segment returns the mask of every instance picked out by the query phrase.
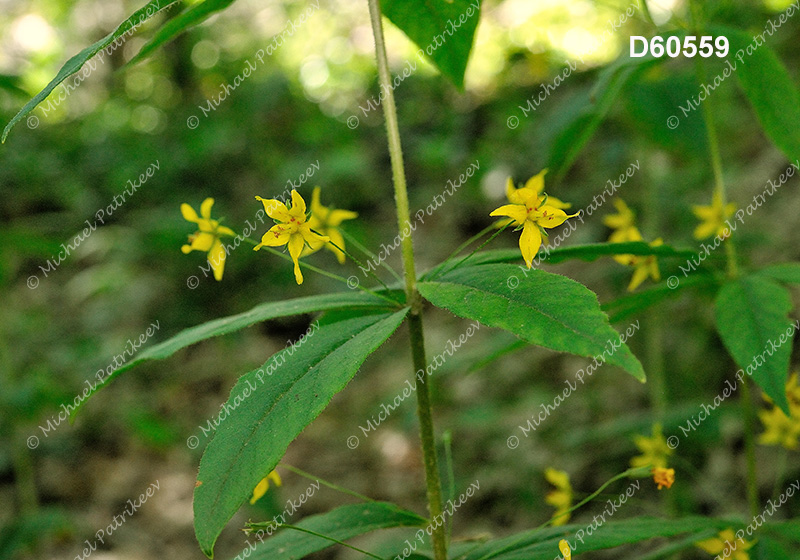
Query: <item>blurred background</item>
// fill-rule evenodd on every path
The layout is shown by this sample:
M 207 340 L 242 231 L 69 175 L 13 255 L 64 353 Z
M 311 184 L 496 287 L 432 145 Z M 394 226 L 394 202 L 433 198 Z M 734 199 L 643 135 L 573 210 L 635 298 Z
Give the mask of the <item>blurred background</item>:
M 61 87 L 14 129 L 0 151 L 0 428 L 0 558 L 73 558 L 138 495 L 158 480 L 157 493 L 91 555 L 95 559 L 204 558 L 193 537 L 191 500 L 197 465 L 206 441 L 199 427 L 217 414 L 235 380 L 306 331 L 310 317 L 273 321 L 191 347 L 166 361 L 147 364 L 125 374 L 89 401 L 73 426 L 58 416 L 114 358 L 158 320 L 152 345 L 192 325 L 249 309 L 258 303 L 346 288 L 310 272 L 298 287 L 286 262 L 243 245 L 229 257 L 222 282 L 203 276 L 204 254 L 179 251 L 195 227 L 182 219 L 178 206 L 215 197 L 214 215 L 238 231 L 260 210 L 254 196 L 280 196 L 292 182 L 309 201 L 312 186 L 321 185 L 323 203 L 359 212 L 344 228 L 373 252 L 396 237 L 388 155 L 381 111 L 361 111 L 378 91 L 366 2 L 352 0 L 320 0 L 319 9 L 212 111 L 202 111 L 308 4 L 304 2 L 241 0 L 138 65 L 122 69 L 152 33 L 154 22 L 146 23 L 60 100 Z M 396 89 L 413 213 L 424 207 L 475 160 L 480 170 L 415 232 L 416 248 L 423 270 L 439 262 L 466 238 L 492 223 L 488 213 L 503 201 L 506 176 L 522 182 L 548 165 L 557 136 L 590 102 L 599 73 L 628 48 L 628 36 L 656 33 L 638 9 L 616 32 L 604 35 L 632 4 L 617 0 L 485 0 L 463 92 L 417 58 L 415 46 L 387 22 L 388 46 L 394 72 L 413 60 L 419 68 Z M 456 496 L 477 478 L 481 489 L 453 519 L 458 538 L 509 534 L 547 521 L 545 467 L 567 470 L 579 497 L 630 465 L 634 434 L 649 434 L 654 421 L 652 389 L 609 365 L 513 450 L 505 443 L 589 361 L 530 347 L 489 360 L 511 340 L 484 327 L 436 375 L 437 431 L 451 431 Z M 548 177 L 547 192 L 582 209 L 634 162 L 640 168 L 616 193 L 635 210 L 644 237 L 695 250 L 693 204 L 709 204 L 712 186 L 702 118 L 696 110 L 671 131 L 665 120 L 699 90 L 693 63 L 681 58 L 651 69 L 624 90 L 594 137 L 566 173 Z M 406 402 L 365 439 L 359 429 L 402 389 L 410 371 L 405 331 L 401 329 L 290 448 L 284 461 L 350 489 L 421 512 L 426 511 L 413 403 Z M 66 59 L 111 31 L 141 4 L 126 0 L 0 0 L 0 121 L 5 123 L 54 76 Z M 664 370 L 667 434 L 717 394 L 736 369 L 714 332 L 711 299 L 701 292 L 683 293 L 654 310 L 614 325 L 621 331 L 639 318 L 644 329 L 628 342 L 645 367 Z M 664 496 L 647 487 L 619 515 L 744 514 L 744 461 L 739 403 L 731 399 L 680 446 L 675 461 L 679 482 Z M 742 208 L 789 164 L 767 139 L 733 79 L 714 91 L 713 103 L 730 197 Z M 800 207 L 796 177 L 736 234 L 744 266 L 799 259 L 796 225 Z M 244 548 L 243 522 L 269 520 L 308 487 L 308 481 L 279 468 L 285 485 L 238 513 L 220 540 L 217 557 L 232 558 Z M 624 295 L 632 270 L 607 260 L 547 267 L 590 286 L 604 303 Z M 756 32 L 789 1 L 706 2 L 703 7 L 712 19 Z M 47 275 L 48 263 L 155 161 L 159 169 Z M 438 354 L 468 323 L 435 311 L 426 324 L 429 355 Z M 769 41 L 798 84 L 798 22 L 791 20 Z M 570 236 L 566 245 L 605 241 L 610 233 L 601 220 L 615 209 L 607 202 Z M 649 2 L 653 18 L 664 30 L 688 18 L 685 0 Z M 520 108 L 566 68 L 570 60 L 578 69 L 526 118 Z M 759 446 L 758 462 L 766 501 L 782 449 Z M 327 511 L 349 499 L 324 488 L 294 518 Z M 362 273 L 322 251 L 307 260 L 346 277 Z M 382 536 L 357 541 L 371 551 L 386 546 Z M 355 552 L 336 548 L 318 558 L 356 558 Z M 517 246 L 510 231 L 492 242 L 495 248 Z M 780 516 L 795 516 L 800 508 L 796 501 L 783 507 Z M 798 470 L 797 453 L 789 455 L 788 481 Z M 355 433 L 362 441 L 350 450 L 345 440 Z M 678 273 L 675 262 L 662 270 L 663 277 Z M 574 517 L 590 522 L 592 506 Z M 185 442 L 195 434 L 201 443 L 193 450 Z M 399 271 L 399 253 L 388 260 Z

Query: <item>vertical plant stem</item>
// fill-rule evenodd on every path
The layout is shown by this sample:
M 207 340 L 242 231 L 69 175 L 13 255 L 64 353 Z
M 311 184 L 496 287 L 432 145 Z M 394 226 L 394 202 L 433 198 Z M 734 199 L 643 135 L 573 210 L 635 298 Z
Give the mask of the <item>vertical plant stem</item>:
M 747 472 L 747 497 L 750 511 L 753 516 L 757 515 L 759 509 L 757 475 L 755 455 L 755 411 L 747 379 L 743 381 L 742 402 L 744 421 L 744 431 Z M 722 169 L 722 162 L 717 134 L 710 99 L 706 99 L 701 106 L 705 125 L 714 180 L 715 194 L 720 198 L 723 209 L 727 201 L 726 191 Z M 725 247 L 727 259 L 727 273 L 730 278 L 737 278 L 738 272 L 737 257 L 733 238 L 729 237 L 722 242 Z M 697 35 L 702 35 L 699 23 L 701 16 L 700 8 L 696 1 L 690 3 L 690 14 L 692 18 L 692 25 L 695 29 Z M 706 83 L 706 68 L 703 58 L 698 58 L 696 64 L 697 77 L 700 84 Z
M 379 0 L 368 0 L 371 22 L 375 43 L 378 75 L 385 97 L 382 105 L 386 123 L 394 186 L 398 228 L 402 232 L 410 227 L 410 214 L 399 129 L 383 32 Z M 420 383 L 416 392 L 418 417 L 426 480 L 428 507 L 431 518 L 442 518 L 443 510 L 441 484 L 438 466 L 430 394 L 430 376 L 425 372 L 424 382 Z M 421 298 L 416 287 L 416 274 L 412 240 L 410 235 L 402 235 L 402 253 L 407 301 L 411 308 L 409 316 L 409 329 L 414 371 L 426 372 L 427 366 L 421 310 Z M 431 536 L 435 560 L 447 560 L 446 527 L 444 523 L 437 523 Z

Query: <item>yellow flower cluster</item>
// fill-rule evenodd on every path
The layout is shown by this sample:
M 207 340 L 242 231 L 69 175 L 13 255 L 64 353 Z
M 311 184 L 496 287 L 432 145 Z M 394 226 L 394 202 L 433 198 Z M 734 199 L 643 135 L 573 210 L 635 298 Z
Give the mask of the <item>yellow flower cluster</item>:
M 338 228 L 344 220 L 357 218 L 356 212 L 329 208 L 320 203 L 320 187 L 315 187 L 312 196 L 311 211 L 308 215 L 305 200 L 293 189 L 291 193 L 291 209 L 279 200 L 254 197 L 262 203 L 267 215 L 277 223 L 262 236 L 261 242 L 255 246 L 254 250 L 258 250 L 264 246 L 275 247 L 286 245 L 294 265 L 295 282 L 302 285 L 303 277 L 299 264 L 299 258 L 317 251 L 325 247 L 335 254 L 340 263 L 344 263 L 345 255 L 342 251 L 345 247 L 344 239 Z M 227 251 L 221 240 L 223 236 L 236 236 L 235 232 L 229 228 L 219 225 L 219 221 L 211 219 L 211 208 L 215 202 L 212 198 L 208 198 L 202 203 L 200 216 L 187 204 L 181 204 L 181 210 L 185 219 L 198 224 L 198 231 L 189 237 L 189 244 L 182 247 L 184 254 L 196 250 L 201 250 L 208 253 L 208 260 L 218 281 L 222 279 Z
M 618 198 L 613 201 L 618 213 L 606 216 L 603 220 L 604 224 L 613 230 L 608 242 L 617 243 L 643 241 L 643 238 L 635 223 L 635 215 L 623 200 Z M 633 291 L 649 277 L 654 281 L 660 281 L 660 273 L 655 255 L 641 256 L 626 254 L 614 256 L 614 259 L 621 264 L 634 267 L 634 272 L 627 291 Z M 653 247 L 662 245 L 663 241 L 659 238 L 649 244 Z
M 759 443 L 766 445 L 780 445 L 789 450 L 797 450 L 800 445 L 800 387 L 797 373 L 792 373 L 786 385 L 787 398 L 789 402 L 790 416 L 786 415 L 781 409 L 775 406 L 768 410 L 763 410 L 758 413 L 766 431 L 759 436 Z M 764 398 L 769 402 L 765 394 Z
M 726 220 L 736 213 L 736 207 L 735 203 L 730 203 L 724 204 L 722 198 L 718 192 L 715 192 L 712 197 L 712 204 L 707 206 L 699 205 L 694 205 L 692 208 L 694 215 L 702 221 L 696 228 L 694 232 L 694 237 L 701 240 L 716 235 L 722 239 L 726 238 L 725 232 L 726 228 Z

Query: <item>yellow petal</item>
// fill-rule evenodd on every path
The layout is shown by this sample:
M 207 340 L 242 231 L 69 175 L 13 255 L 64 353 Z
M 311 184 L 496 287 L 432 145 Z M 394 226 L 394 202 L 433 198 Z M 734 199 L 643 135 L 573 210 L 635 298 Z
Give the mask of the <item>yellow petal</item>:
M 519 244 L 521 252 L 526 264 L 529 269 L 532 267 L 532 261 L 539 249 L 542 243 L 542 236 L 537 226 L 532 221 L 525 221 L 524 224 L 522 233 L 520 237 Z
M 218 236 L 221 235 L 226 235 L 234 237 L 236 236 L 236 233 L 232 230 L 231 229 L 224 226 L 218 226 L 215 231 Z
M 521 225 L 526 221 L 528 214 L 527 208 L 523 205 L 519 204 L 508 204 L 500 207 L 491 212 L 489 216 L 506 216 L 512 218 L 516 225 Z
M 296 281 L 298 285 L 303 284 L 303 278 L 301 270 L 299 266 L 299 258 L 305 245 L 305 241 L 302 235 L 298 233 L 290 235 L 287 245 L 291 257 L 294 263 L 294 272 Z
M 564 211 L 549 205 L 544 205 L 539 208 L 540 217 L 535 220 L 540 226 L 547 228 L 553 228 L 558 226 L 571 217 L 577 216 L 577 213 L 572 215 L 567 215 Z
M 251 505 L 256 503 L 260 498 L 264 496 L 267 491 L 269 487 L 269 482 L 267 476 L 258 483 L 253 492 L 253 494 L 250 500 Z
M 193 250 L 191 246 L 186 244 L 185 244 L 181 247 L 181 250 L 184 254 L 188 254 Z
M 260 245 L 273 247 L 287 244 L 290 238 L 290 235 L 286 227 L 282 225 L 275 225 L 262 236 L 261 244 Z
M 312 214 L 318 213 L 324 208 L 321 204 L 320 199 L 321 187 L 317 186 L 313 189 L 312 193 L 311 210 Z
M 268 216 L 276 221 L 287 222 L 291 220 L 291 216 L 285 204 L 279 200 L 271 199 L 265 199 L 259 196 L 255 196 L 257 200 L 261 201 Z
M 571 485 L 569 481 L 569 476 L 567 472 L 551 468 L 547 468 L 544 473 L 545 479 L 551 484 L 560 489 L 571 489 Z
M 283 486 L 282 485 L 282 481 L 277 470 L 272 470 L 267 477 L 267 478 L 273 481 L 277 487 Z
M 344 264 L 347 256 L 340 250 L 337 247 L 345 248 L 345 241 L 341 233 L 333 228 L 328 231 L 328 236 L 331 241 L 324 246 L 336 255 L 337 259 L 340 264 Z
M 221 281 L 223 275 L 226 257 L 227 257 L 227 253 L 222 242 L 216 237 L 212 246 L 208 254 L 208 260 L 212 268 L 216 280 Z
M 340 225 L 344 220 L 349 220 L 357 218 L 358 214 L 352 211 L 340 209 L 335 209 L 330 211 L 327 222 L 327 225 L 335 227 Z
M 544 190 L 544 177 L 548 171 L 548 169 L 543 169 L 541 172 L 534 176 L 529 179 L 523 187 L 534 191 L 538 194 L 541 194 Z
M 188 221 L 196 223 L 199 222 L 199 218 L 195 210 L 191 206 L 186 203 L 182 203 L 180 207 L 183 217 Z
M 548 196 L 547 200 L 547 204 L 554 207 L 561 209 L 568 209 L 572 207 L 572 203 L 566 203 L 555 197 Z
M 694 237 L 699 240 L 707 238 L 712 236 L 716 234 L 718 228 L 718 224 L 713 221 L 707 221 L 697 226 L 694 232 Z
M 291 213 L 297 217 L 301 216 L 305 216 L 306 212 L 306 204 L 304 200 L 301 195 L 294 190 L 293 189 L 291 193 L 292 201 L 292 211 Z
M 695 543 L 695 545 L 710 554 L 717 554 L 723 551 L 725 546 L 723 541 L 719 538 L 713 538 L 702 541 Z
M 206 219 L 210 219 L 211 215 L 211 209 L 214 203 L 214 199 L 210 197 L 202 201 L 200 213 L 202 217 Z
M 203 232 L 195 235 L 191 242 L 191 246 L 192 250 L 198 250 L 206 252 L 210 250 L 213 245 L 216 238 L 212 234 Z
M 571 549 L 568 543 L 565 539 L 560 539 L 558 546 L 564 560 L 571 560 Z
M 514 185 L 512 177 L 508 177 L 506 184 L 506 195 L 509 202 L 518 204 L 521 202 L 515 197 L 516 189 Z

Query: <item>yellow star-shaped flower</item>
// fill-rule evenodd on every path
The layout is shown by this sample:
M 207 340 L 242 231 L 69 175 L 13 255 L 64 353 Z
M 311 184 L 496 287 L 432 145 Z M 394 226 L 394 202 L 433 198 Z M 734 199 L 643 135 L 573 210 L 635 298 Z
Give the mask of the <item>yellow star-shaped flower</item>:
M 656 282 L 660 280 L 660 272 L 656 258 L 653 254 L 648 256 L 632 256 L 630 266 L 636 267 L 628 287 L 628 291 L 634 291 L 645 280 L 649 277 Z M 663 245 L 663 240 L 660 238 L 648 244 L 652 247 Z
M 350 220 L 356 218 L 358 214 L 352 211 L 332 208 L 323 206 L 320 201 L 320 187 L 315 187 L 312 194 L 311 209 L 311 215 L 308 222 L 311 229 L 320 233 L 330 238 L 330 242 L 326 244 L 319 241 L 309 242 L 310 252 L 318 251 L 323 246 L 335 254 L 340 264 L 344 264 L 345 260 L 345 255 L 341 250 L 336 247 L 345 248 L 345 241 L 338 227 L 345 220 Z
M 235 232 L 224 226 L 220 226 L 218 221 L 211 219 L 211 209 L 214 203 L 214 198 L 206 198 L 201 205 L 200 217 L 189 204 L 183 203 L 180 208 L 183 216 L 186 220 L 198 224 L 198 230 L 193 234 L 189 236 L 189 243 L 181 247 L 182 253 L 187 254 L 196 249 L 207 253 L 207 259 L 212 268 L 214 276 L 218 282 L 222 279 L 227 252 L 219 236 L 236 236 Z
M 707 206 L 699 205 L 693 205 L 692 210 L 695 215 L 701 222 L 694 231 L 694 237 L 697 239 L 704 239 L 718 234 L 724 240 L 723 233 L 726 226 L 725 221 L 735 213 L 736 209 L 735 203 L 730 203 L 724 204 L 719 193 L 715 192 L 712 198 L 712 204 Z
M 661 424 L 654 424 L 652 430 L 652 437 L 647 437 L 639 435 L 634 437 L 634 442 L 636 446 L 642 453 L 642 455 L 636 456 L 631 459 L 631 466 L 635 468 L 650 466 L 657 470 L 659 468 L 666 469 L 667 465 L 667 457 L 672 455 L 673 451 L 669 446 L 663 435 Z
M 509 197 L 512 203 L 503 206 L 491 212 L 489 216 L 502 216 L 511 218 L 511 224 L 522 230 L 519 242 L 520 250 L 528 268 L 532 268 L 532 261 L 542 244 L 543 235 L 547 235 L 543 228 L 553 228 L 562 224 L 565 220 L 579 214 L 568 215 L 561 209 L 546 203 L 551 200 L 546 196 L 541 197 L 535 188 L 524 187 L 514 191 Z
M 727 529 L 719 533 L 719 536 L 699 542 L 695 545 L 710 554 L 717 555 L 727 550 L 726 558 L 733 560 L 750 560 L 749 554 L 746 551 L 750 549 L 756 542 L 753 542 L 736 539 L 733 529 Z
M 546 503 L 556 508 L 553 517 L 559 517 L 553 523 L 554 526 L 566 524 L 570 517 L 570 514 L 562 515 L 572 507 L 573 494 L 573 490 L 570 483 L 568 473 L 552 468 L 547 468 L 544 474 L 547 481 L 557 488 L 547 494 L 545 498 Z
M 250 504 L 255 504 L 259 499 L 265 495 L 269 488 L 269 481 L 272 480 L 277 487 L 281 487 L 282 482 L 277 470 L 273 470 L 266 477 L 261 480 L 255 488 L 252 496 L 250 500 Z
M 654 468 L 652 471 L 653 478 L 658 487 L 657 489 L 660 490 L 665 487 L 670 489 L 675 480 L 675 470 L 670 468 Z
M 614 229 L 616 234 L 617 231 L 624 231 L 630 228 L 635 228 L 635 214 L 622 199 L 618 198 L 612 201 L 618 212 L 617 214 L 612 214 L 608 215 L 603 218 L 603 223 L 610 228 Z M 618 242 L 622 241 L 613 241 L 613 234 L 609 241 Z
M 284 203 L 278 200 L 262 198 L 258 196 L 254 197 L 263 203 L 266 213 L 278 223 L 262 236 L 262 240 L 253 250 L 258 250 L 264 246 L 273 247 L 287 245 L 291 257 L 294 263 L 294 275 L 298 285 L 303 283 L 303 277 L 299 265 L 299 258 L 306 244 L 317 243 L 327 243 L 331 239 L 313 232 L 307 220 L 305 201 L 296 191 L 292 189 L 292 208 L 288 209 Z

